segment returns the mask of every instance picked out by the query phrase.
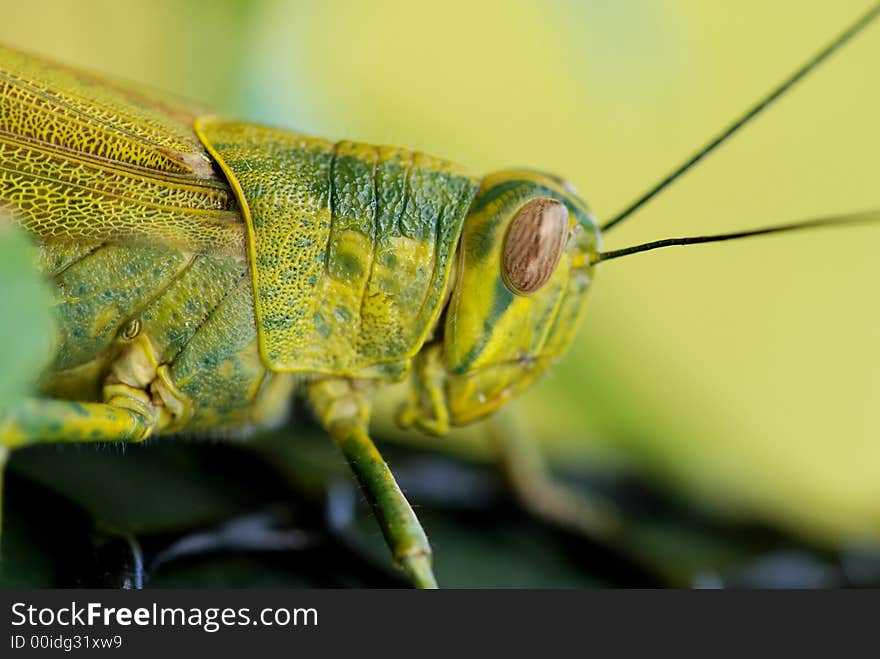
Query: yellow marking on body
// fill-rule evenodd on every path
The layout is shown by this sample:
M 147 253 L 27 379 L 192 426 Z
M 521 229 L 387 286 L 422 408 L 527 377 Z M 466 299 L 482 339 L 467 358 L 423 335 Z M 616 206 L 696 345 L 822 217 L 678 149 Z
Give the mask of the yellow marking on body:
M 114 306 L 108 306 L 103 309 L 94 319 L 91 325 L 91 330 L 92 335 L 98 335 L 104 332 L 105 329 L 119 317 L 119 310 Z

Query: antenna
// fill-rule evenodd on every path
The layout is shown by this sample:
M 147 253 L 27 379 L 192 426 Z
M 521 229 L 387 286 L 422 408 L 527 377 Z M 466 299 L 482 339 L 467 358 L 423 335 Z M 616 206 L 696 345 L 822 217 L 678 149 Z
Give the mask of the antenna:
M 859 224 L 870 224 L 880 222 L 880 209 L 858 213 L 833 216 L 736 232 L 710 235 L 661 239 L 621 249 L 595 253 L 592 257 L 590 262 L 593 264 L 634 254 L 671 246 L 679 246 L 727 241 L 762 235 L 817 228 Z
M 841 33 L 830 43 L 816 54 L 742 115 L 731 123 L 678 167 L 641 196 L 631 203 L 610 220 L 600 227 L 603 233 L 617 225 L 633 214 L 733 135 L 747 123 L 767 108 L 826 59 L 864 29 L 880 15 L 880 3 L 877 3 L 850 26 Z

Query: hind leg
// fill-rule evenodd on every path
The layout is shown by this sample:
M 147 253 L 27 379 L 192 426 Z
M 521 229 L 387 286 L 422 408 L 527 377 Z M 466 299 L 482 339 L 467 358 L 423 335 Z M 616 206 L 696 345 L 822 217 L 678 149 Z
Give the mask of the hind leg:
M 9 454 L 12 450 L 27 446 L 46 443 L 119 442 L 135 442 L 143 440 L 154 430 L 155 420 L 137 409 L 137 404 L 127 407 L 122 404 L 100 403 L 82 403 L 44 398 L 25 398 L 10 407 L 0 421 L 0 513 L 2 513 L 2 497 L 3 475 Z
M 13 406 L 0 422 L 0 447 L 10 450 L 30 445 L 46 443 L 119 442 L 136 442 L 145 439 L 155 428 L 155 420 L 146 412 L 116 403 L 83 403 L 43 398 L 26 398 Z

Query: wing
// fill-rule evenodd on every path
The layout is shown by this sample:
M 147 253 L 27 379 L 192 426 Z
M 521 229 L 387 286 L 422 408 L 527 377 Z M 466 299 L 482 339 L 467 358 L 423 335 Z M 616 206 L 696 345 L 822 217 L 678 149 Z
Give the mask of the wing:
M 22 225 L 42 239 L 76 241 L 156 241 L 187 249 L 244 254 L 244 228 L 235 197 L 224 178 L 218 174 L 191 127 L 201 109 L 156 93 L 134 89 L 0 46 L 0 206 L 11 210 Z

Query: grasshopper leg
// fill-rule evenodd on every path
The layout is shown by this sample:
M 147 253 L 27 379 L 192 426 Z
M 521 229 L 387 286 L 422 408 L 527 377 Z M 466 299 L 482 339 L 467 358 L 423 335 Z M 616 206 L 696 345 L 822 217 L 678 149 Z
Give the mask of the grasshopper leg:
M 9 450 L 35 444 L 64 442 L 69 443 L 96 442 L 136 442 L 146 438 L 153 430 L 154 420 L 135 408 L 109 403 L 84 403 L 44 398 L 28 397 L 13 405 L 0 421 L 0 446 Z
M 360 384 L 342 380 L 323 380 L 313 384 L 309 390 L 309 398 L 321 420 L 341 449 L 373 509 L 396 562 L 405 570 L 416 588 L 437 588 L 437 583 L 432 571 L 430 546 L 423 528 L 394 478 L 389 468 L 368 435 L 368 423 L 370 408 L 366 390 Z
M 617 539 L 622 530 L 619 516 L 611 502 L 586 496 L 554 481 L 536 443 L 525 431 L 521 420 L 514 416 L 515 412 L 509 406 L 493 416 L 487 423 L 489 437 L 497 453 L 501 468 L 514 494 L 524 508 L 533 515 L 563 528 L 569 529 L 595 540 L 610 541 Z
M 414 375 L 419 385 L 410 388 L 410 399 L 398 412 L 396 420 L 401 427 L 408 428 L 414 425 L 426 433 L 440 436 L 449 432 L 450 422 L 448 409 L 444 394 L 446 378 L 440 345 L 433 345 L 424 348 L 414 367 Z
M 2 479 L 6 461 L 11 450 L 41 443 L 122 442 L 141 441 L 153 431 L 154 421 L 136 409 L 108 403 L 83 403 L 44 398 L 28 397 L 17 402 L 8 409 L 0 420 L 0 497 L 2 497 Z

